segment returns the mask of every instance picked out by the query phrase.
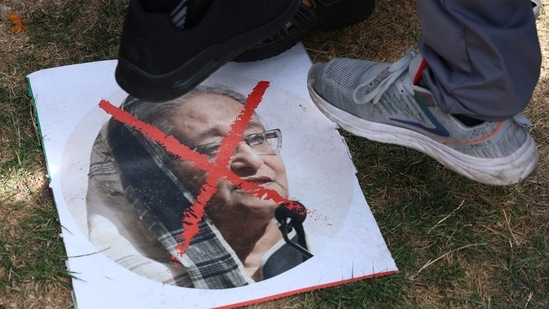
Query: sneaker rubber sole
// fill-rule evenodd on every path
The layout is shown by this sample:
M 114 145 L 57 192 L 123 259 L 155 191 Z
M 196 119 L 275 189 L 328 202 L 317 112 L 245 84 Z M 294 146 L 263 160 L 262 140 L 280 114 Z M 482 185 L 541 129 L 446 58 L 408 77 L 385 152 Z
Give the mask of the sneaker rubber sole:
M 522 181 L 534 170 L 538 162 L 539 157 L 534 139 L 529 135 L 523 145 L 511 155 L 500 158 L 482 158 L 466 155 L 454 149 L 415 131 L 400 127 L 366 120 L 355 116 L 332 105 L 315 92 L 312 86 L 314 79 L 308 81 L 308 89 L 313 102 L 329 119 L 335 122 L 342 128 L 354 134 L 374 141 L 399 145 L 417 150 L 431 157 L 449 169 L 455 172 L 478 182 L 490 185 L 510 185 Z

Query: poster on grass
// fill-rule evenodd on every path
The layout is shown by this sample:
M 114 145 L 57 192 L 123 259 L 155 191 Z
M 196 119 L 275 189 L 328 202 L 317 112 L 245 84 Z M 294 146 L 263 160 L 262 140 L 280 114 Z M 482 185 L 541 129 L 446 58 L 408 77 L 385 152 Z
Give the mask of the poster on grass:
M 68 258 L 67 267 L 73 276 L 72 284 L 75 303 L 78 308 L 230 308 L 257 303 L 307 291 L 394 273 L 397 269 L 358 183 L 348 149 L 336 126 L 318 111 L 308 96 L 306 81 L 311 62 L 302 46 L 298 45 L 282 55 L 261 62 L 227 64 L 190 92 L 176 99 L 160 103 L 147 102 L 130 96 L 118 87 L 114 79 L 115 60 L 79 64 L 42 70 L 27 76 L 36 110 L 52 189 L 58 211 Z

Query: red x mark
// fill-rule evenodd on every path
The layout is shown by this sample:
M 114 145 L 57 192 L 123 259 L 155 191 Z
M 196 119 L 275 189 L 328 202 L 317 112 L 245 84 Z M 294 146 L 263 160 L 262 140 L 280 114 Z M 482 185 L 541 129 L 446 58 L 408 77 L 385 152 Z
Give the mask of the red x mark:
M 179 142 L 172 136 L 168 136 L 156 127 L 137 119 L 132 115 L 116 107 L 106 100 L 101 100 L 98 106 L 115 119 L 132 127 L 153 141 L 163 146 L 166 150 L 182 159 L 190 161 L 197 167 L 208 172 L 208 177 L 195 200 L 194 204 L 183 212 L 183 231 L 182 235 L 183 243 L 177 243 L 178 253 L 182 256 L 189 245 L 191 240 L 199 231 L 198 225 L 204 214 L 204 208 L 209 200 L 217 191 L 216 186 L 218 180 L 224 178 L 246 191 L 252 196 L 274 201 L 278 204 L 289 201 L 273 190 L 265 189 L 257 184 L 244 181 L 229 169 L 229 162 L 237 146 L 242 140 L 242 134 L 247 127 L 269 84 L 267 81 L 260 81 L 249 95 L 245 106 L 231 126 L 228 134 L 223 140 L 215 162 L 209 162 L 207 156 L 197 153 Z

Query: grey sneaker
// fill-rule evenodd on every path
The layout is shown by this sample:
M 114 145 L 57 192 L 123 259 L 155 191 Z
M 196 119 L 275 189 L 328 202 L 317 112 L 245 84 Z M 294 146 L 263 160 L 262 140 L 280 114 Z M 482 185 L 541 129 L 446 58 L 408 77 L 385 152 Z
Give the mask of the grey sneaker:
M 542 5 L 541 0 L 531 0 L 531 2 L 534 14 L 535 17 L 538 18 L 540 14 L 541 6 Z
M 375 141 L 400 145 L 418 150 L 432 157 L 453 171 L 479 182 L 494 185 L 507 185 L 519 182 L 528 176 L 537 165 L 538 157 L 536 145 L 526 128 L 530 122 L 521 114 L 501 122 L 487 122 L 471 127 L 465 125 L 452 115 L 442 112 L 427 89 L 414 85 L 413 81 L 415 77 L 420 75 L 424 61 L 420 54 L 410 50 L 406 56 L 395 63 L 391 64 L 349 59 L 336 59 L 324 64 L 316 64 L 309 70 L 308 87 L 312 100 L 325 115 L 346 130 L 356 135 Z

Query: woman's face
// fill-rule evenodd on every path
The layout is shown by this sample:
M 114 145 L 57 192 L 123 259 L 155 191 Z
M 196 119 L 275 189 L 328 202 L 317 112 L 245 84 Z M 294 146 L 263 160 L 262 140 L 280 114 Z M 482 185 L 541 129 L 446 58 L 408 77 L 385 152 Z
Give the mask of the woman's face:
M 244 106 L 237 101 L 227 96 L 216 94 L 200 94 L 181 105 L 177 110 L 173 118 L 177 132 L 177 137 L 191 148 L 210 143 L 222 141 L 229 131 L 231 125 L 235 120 Z M 288 198 L 288 182 L 284 163 L 278 151 L 272 151 L 267 154 L 258 152 L 245 142 L 241 142 L 237 147 L 234 154 L 229 162 L 229 169 L 236 175 L 248 182 L 254 183 L 261 187 L 275 191 L 284 198 Z M 258 218 L 269 220 L 273 218 L 276 206 L 275 202 L 254 197 L 225 179 L 219 179 L 217 182 L 216 191 L 207 205 L 206 212 L 212 220 L 216 221 Z M 193 166 L 191 162 L 182 160 L 177 160 L 171 166 L 182 182 L 190 185 L 193 195 L 198 194 L 207 177 L 207 173 Z M 254 116 L 242 135 L 243 139 L 251 134 L 264 132 L 264 128 Z

